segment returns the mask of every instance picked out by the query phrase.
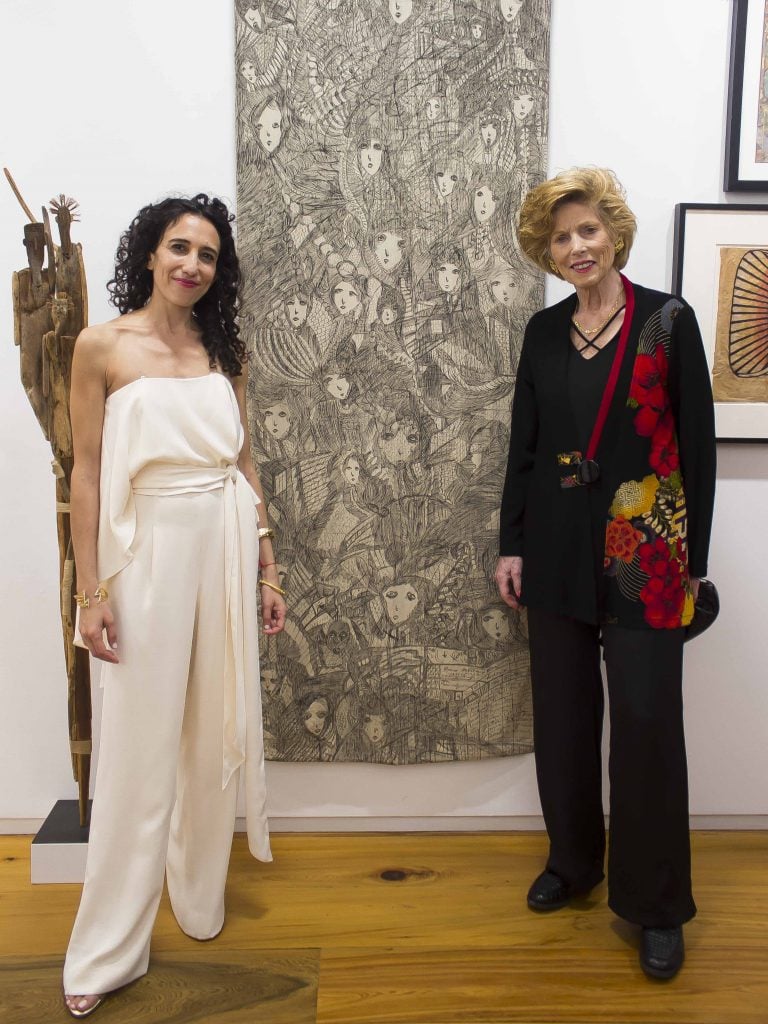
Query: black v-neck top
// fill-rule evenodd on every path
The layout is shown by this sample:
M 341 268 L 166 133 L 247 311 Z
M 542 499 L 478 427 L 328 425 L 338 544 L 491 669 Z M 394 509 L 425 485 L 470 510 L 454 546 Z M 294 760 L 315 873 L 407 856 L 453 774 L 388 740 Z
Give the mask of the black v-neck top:
M 579 354 L 568 337 L 569 355 L 567 385 L 570 404 L 575 417 L 580 451 L 585 454 L 607 383 L 616 349 L 617 340 L 620 332 L 616 331 L 614 337 L 598 350 L 596 354 L 588 359 Z

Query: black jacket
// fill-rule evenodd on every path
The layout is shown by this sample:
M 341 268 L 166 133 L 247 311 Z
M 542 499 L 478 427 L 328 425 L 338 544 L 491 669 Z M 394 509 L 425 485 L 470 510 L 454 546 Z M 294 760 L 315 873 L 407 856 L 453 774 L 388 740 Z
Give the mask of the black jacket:
M 709 371 L 694 311 L 681 299 L 625 282 L 625 290 L 634 294 L 634 309 L 618 381 L 596 456 L 601 471 L 598 481 L 586 486 L 562 487 L 561 482 L 570 471 L 558 464 L 558 455 L 579 449 L 577 429 L 568 394 L 569 323 L 577 302 L 575 295 L 534 315 L 527 326 L 520 362 L 512 413 L 511 439 L 500 521 L 500 554 L 523 556 L 523 603 L 588 622 L 611 622 L 631 627 L 675 628 L 690 622 L 693 606 L 688 578 L 705 576 L 714 499 L 716 460 L 714 417 Z

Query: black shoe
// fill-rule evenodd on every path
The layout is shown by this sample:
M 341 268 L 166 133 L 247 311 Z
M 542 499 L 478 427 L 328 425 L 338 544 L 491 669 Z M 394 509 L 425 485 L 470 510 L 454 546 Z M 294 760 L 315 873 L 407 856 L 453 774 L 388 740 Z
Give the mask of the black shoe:
M 531 886 L 527 895 L 527 904 L 530 909 L 538 911 L 547 911 L 559 909 L 567 905 L 572 894 L 571 889 L 568 883 L 552 872 L 545 870 L 535 880 Z
M 643 927 L 642 944 L 640 955 L 640 963 L 643 970 L 647 975 L 658 978 L 667 979 L 674 977 L 682 966 L 684 959 L 684 943 L 682 926 L 670 928 L 657 928 Z

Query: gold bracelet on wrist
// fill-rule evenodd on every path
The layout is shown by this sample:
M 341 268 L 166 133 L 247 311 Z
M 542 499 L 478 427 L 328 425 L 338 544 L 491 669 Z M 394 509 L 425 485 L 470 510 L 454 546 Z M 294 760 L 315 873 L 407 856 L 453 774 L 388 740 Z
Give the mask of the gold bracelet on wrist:
M 77 606 L 82 609 L 89 609 L 91 600 L 84 588 L 81 592 L 75 592 L 74 597 Z M 96 588 L 93 596 L 97 604 L 101 604 L 104 601 L 108 600 L 109 594 L 104 585 L 100 583 Z
M 282 596 L 286 596 L 286 590 L 277 585 L 270 582 L 262 578 L 257 581 L 260 586 L 266 586 L 270 589 L 274 591 Z
M 273 529 L 266 527 L 260 527 L 257 531 L 257 535 L 259 540 L 266 539 L 273 539 L 275 535 Z

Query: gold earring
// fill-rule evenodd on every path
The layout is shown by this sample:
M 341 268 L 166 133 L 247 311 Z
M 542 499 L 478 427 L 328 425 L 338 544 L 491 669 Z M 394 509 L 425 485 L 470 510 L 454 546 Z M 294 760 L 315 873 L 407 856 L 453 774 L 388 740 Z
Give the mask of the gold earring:
M 560 277 L 560 274 L 556 265 L 554 261 L 550 258 L 549 263 L 550 270 L 554 275 Z
M 622 252 L 625 246 L 624 240 L 620 237 L 615 244 L 615 252 L 617 255 Z

